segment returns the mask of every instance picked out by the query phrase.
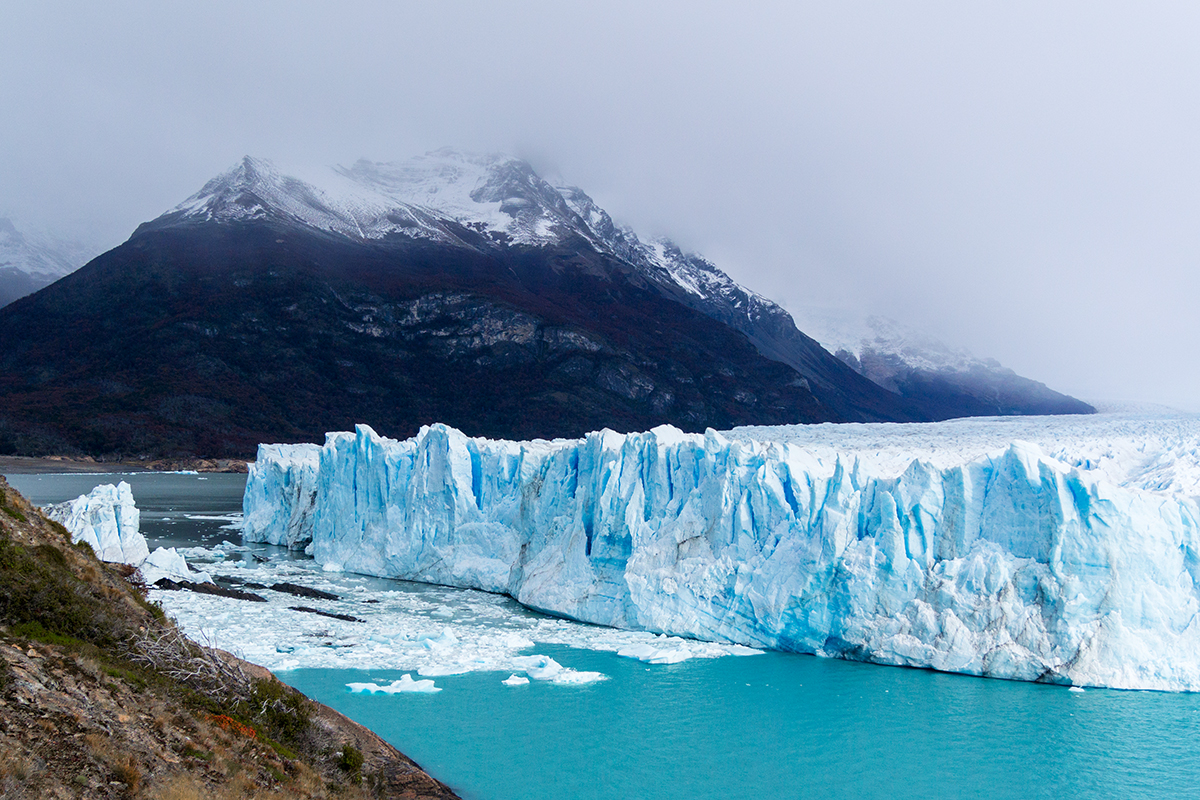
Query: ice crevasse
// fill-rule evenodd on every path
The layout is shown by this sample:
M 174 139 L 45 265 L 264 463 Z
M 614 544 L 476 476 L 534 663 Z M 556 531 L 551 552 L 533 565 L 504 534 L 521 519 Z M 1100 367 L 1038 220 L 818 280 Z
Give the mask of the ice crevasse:
M 794 444 L 731 439 L 715 432 L 684 434 L 669 426 L 638 434 L 593 433 L 580 440 L 521 443 L 475 439 L 436 424 L 404 442 L 383 438 L 367 427 L 328 435 L 324 445 L 261 445 L 246 486 L 244 537 L 308 550 L 327 568 L 506 593 L 526 606 L 585 622 L 798 652 L 1012 679 L 1126 688 L 1200 690 L 1200 507 L 1193 496 L 1121 486 L 1047 455 L 1037 445 L 1019 442 L 941 469 L 917 458 L 900 474 L 885 475 L 854 455 L 824 455 Z

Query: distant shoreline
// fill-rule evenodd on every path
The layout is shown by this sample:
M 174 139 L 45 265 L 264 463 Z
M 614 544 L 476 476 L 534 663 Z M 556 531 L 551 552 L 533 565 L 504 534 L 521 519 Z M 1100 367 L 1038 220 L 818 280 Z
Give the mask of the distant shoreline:
M 211 473 L 246 473 L 248 462 L 238 459 L 158 459 L 151 461 L 122 461 L 100 462 L 90 459 L 79 459 L 60 456 L 38 457 L 0 456 L 0 474 L 106 473 L 131 472 L 193 471 Z

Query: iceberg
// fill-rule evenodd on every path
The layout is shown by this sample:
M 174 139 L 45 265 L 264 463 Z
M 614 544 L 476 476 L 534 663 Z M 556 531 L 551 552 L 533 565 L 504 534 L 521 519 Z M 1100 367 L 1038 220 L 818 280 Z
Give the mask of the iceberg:
M 441 691 L 441 687 L 436 687 L 433 680 L 413 680 L 411 675 L 405 674 L 398 680 L 394 681 L 387 685 L 381 685 L 374 683 L 349 683 L 345 685 L 351 693 L 389 694 L 406 693 L 436 693 Z
M 187 563 L 185 557 L 174 548 L 166 548 L 160 547 L 151 553 L 138 565 L 144 581 L 151 585 L 164 578 L 176 581 L 189 581 L 195 583 L 213 583 L 210 573 L 193 571 Z
M 406 442 L 383 438 L 367 427 L 327 435 L 325 445 L 263 446 L 250 470 L 244 503 L 244 538 L 309 549 L 317 562 L 353 572 L 504 593 L 530 608 L 585 622 L 707 641 L 1010 679 L 1135 689 L 1200 690 L 1200 504 L 1194 478 L 1200 473 L 1200 421 L 1190 417 L 1159 424 L 1137 419 L 1079 420 L 830 426 L 687 434 L 666 426 L 642 433 L 596 432 L 578 440 L 509 442 L 472 438 L 444 425 L 428 426 Z M 684 654 L 651 645 L 624 654 L 668 663 Z M 1023 430 L 1039 443 L 1006 435 Z
M 135 503 L 130 485 L 122 480 L 118 485 L 106 484 L 97 486 L 89 493 L 66 502 L 47 506 L 42 509 L 47 517 L 62 524 L 71 534 L 73 543 L 86 542 L 101 561 L 127 564 L 139 568 L 145 581 L 150 584 L 162 578 L 207 583 L 212 582 L 210 574 L 191 572 L 184 557 L 173 548 L 158 548 L 151 554 L 146 540 L 140 531 L 140 513 Z
M 148 544 L 139 529 L 140 513 L 135 504 L 130 485 L 123 480 L 116 485 L 106 484 L 97 486 L 89 493 L 63 503 L 54 504 L 43 508 L 43 513 L 49 518 L 61 524 L 71 533 L 73 543 L 86 542 L 101 561 L 139 565 L 149 554 Z

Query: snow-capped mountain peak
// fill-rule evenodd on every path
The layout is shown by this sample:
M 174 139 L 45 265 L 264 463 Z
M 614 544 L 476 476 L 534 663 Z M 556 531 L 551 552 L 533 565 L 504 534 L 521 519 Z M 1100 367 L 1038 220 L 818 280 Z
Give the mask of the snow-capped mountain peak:
M 269 161 L 247 156 L 237 166 L 208 182 L 201 190 L 159 219 L 164 222 L 201 220 L 223 222 L 269 219 L 296 223 L 357 239 L 380 239 L 397 236 L 456 244 L 469 244 L 458 226 L 506 244 L 541 245 L 557 242 L 569 234 L 587 234 L 586 227 L 563 197 L 525 162 L 502 154 L 477 155 L 444 148 L 404 162 L 376 162 L 361 160 L 348 167 L 283 169 Z

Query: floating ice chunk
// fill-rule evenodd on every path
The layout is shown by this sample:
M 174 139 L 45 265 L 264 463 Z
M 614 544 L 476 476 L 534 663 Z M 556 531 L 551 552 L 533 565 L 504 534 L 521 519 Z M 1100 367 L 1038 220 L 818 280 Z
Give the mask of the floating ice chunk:
M 647 643 L 639 643 L 624 647 L 617 651 L 618 656 L 635 659 L 652 664 L 674 664 L 690 659 L 693 655 L 684 648 L 676 647 L 661 648 Z
M 62 524 L 71 534 L 73 542 L 86 542 L 101 561 L 139 565 L 149 554 L 147 542 L 139 530 L 140 513 L 135 504 L 130 485 L 122 480 L 116 485 L 106 484 L 95 487 L 92 491 L 73 500 L 45 507 L 43 511 L 47 517 Z
M 526 673 L 530 679 L 568 685 L 591 683 L 607 678 L 600 672 L 581 671 L 565 668 L 553 659 L 544 655 L 514 657 L 511 661 L 513 667 Z
M 757 649 L 740 645 L 730 645 L 725 648 L 728 655 L 739 656 L 751 656 L 762 655 L 764 651 Z
M 563 670 L 562 666 L 553 659 L 543 655 L 514 657 L 511 661 L 515 668 L 525 671 L 530 678 L 537 680 L 549 680 Z
M 459 644 L 459 641 L 450 629 L 446 628 L 438 636 L 428 635 L 429 634 L 418 637 L 418 641 L 426 648 L 430 650 L 437 650 Z
M 144 581 L 148 584 L 152 584 L 164 577 L 174 581 L 188 581 L 196 583 L 213 583 L 211 576 L 208 572 L 200 572 L 192 571 L 183 556 L 174 548 L 165 548 L 159 547 L 140 564 L 140 569 Z
M 385 686 L 381 686 L 375 683 L 350 683 L 346 684 L 350 692 L 355 693 L 386 694 L 409 693 L 433 693 L 440 692 L 442 688 L 434 686 L 434 680 L 413 680 L 410 674 L 405 674 L 399 679 Z
M 511 674 L 508 678 L 502 681 L 502 684 L 509 686 L 515 686 L 528 685 L 530 682 L 529 678 L 515 674 Z
M 423 666 L 418 669 L 418 674 L 425 677 L 433 677 L 465 674 L 473 670 L 473 665 L 459 663 L 455 664 L 445 663 L 447 664 L 434 664 Z
M 563 669 L 551 679 L 551 683 L 566 685 L 579 685 L 588 684 L 604 680 L 608 677 L 602 673 L 593 671 L 578 671 L 571 669 Z
M 1069 691 L 1073 693 L 1084 693 L 1085 689 L 1081 687 L 1077 686 L 1069 686 Z

